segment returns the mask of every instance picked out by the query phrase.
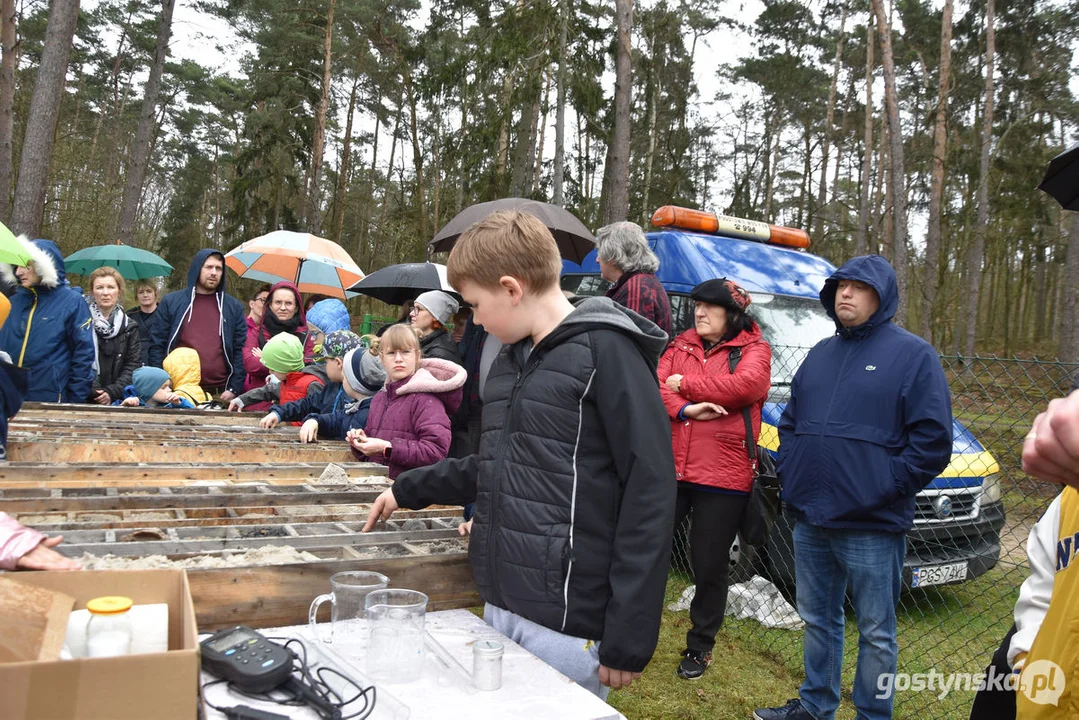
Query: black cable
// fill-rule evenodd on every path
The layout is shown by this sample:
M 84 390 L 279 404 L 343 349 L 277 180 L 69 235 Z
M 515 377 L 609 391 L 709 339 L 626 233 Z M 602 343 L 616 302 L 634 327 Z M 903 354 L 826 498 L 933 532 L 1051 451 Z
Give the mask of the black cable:
M 237 687 L 225 679 L 212 680 L 202 686 L 203 691 L 215 685 L 227 684 L 229 692 L 255 700 L 288 707 L 307 706 L 315 712 L 324 720 L 365 720 L 373 712 L 376 702 L 376 689 L 374 685 L 364 688 L 351 677 L 332 667 L 311 668 L 308 662 L 306 644 L 297 638 L 275 638 L 266 638 L 279 643 L 293 655 L 293 670 L 287 681 L 267 693 L 249 693 Z M 346 700 L 326 679 L 330 676 L 336 676 L 355 689 L 356 694 Z M 203 692 L 204 701 L 211 708 L 231 718 L 238 708 L 222 708 L 211 703 Z M 363 705 L 350 715 L 343 714 L 349 706 L 363 698 Z M 270 692 L 282 694 L 287 697 L 274 697 Z M 290 647 L 294 643 L 299 647 L 298 651 Z

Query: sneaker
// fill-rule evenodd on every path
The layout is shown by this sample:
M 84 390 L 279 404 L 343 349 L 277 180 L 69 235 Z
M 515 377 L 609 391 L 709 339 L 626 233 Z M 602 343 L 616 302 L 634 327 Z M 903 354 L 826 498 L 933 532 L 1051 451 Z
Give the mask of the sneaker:
M 683 659 L 676 672 L 678 676 L 684 679 L 691 680 L 699 679 L 703 674 L 712 661 L 712 652 L 704 653 L 687 649 L 682 652 Z
M 802 704 L 799 698 L 795 698 L 788 701 L 786 705 L 782 707 L 756 709 L 752 717 L 756 720 L 815 720 L 814 716 L 807 711 Z

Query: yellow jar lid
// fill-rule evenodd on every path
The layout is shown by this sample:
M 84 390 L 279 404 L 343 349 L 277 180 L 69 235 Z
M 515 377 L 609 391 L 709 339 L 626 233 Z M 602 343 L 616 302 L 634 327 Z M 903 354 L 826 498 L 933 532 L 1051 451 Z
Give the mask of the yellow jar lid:
M 95 614 L 119 614 L 127 611 L 132 607 L 133 602 L 130 598 L 121 596 L 103 596 L 88 601 L 87 606 L 88 611 Z

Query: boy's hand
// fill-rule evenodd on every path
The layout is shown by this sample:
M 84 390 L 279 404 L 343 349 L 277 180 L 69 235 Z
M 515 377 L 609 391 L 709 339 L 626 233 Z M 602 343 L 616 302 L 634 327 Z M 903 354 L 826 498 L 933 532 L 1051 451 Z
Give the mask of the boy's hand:
M 399 507 L 391 489 L 388 489 L 378 496 L 372 506 L 368 518 L 362 529 L 362 532 L 369 532 L 377 522 L 387 520 Z
M 82 566 L 76 561 L 66 557 L 52 549 L 61 543 L 62 535 L 42 540 L 37 546 L 18 559 L 16 563 L 16 568 L 26 570 L 81 570 Z
M 613 689 L 617 689 L 629 687 L 633 680 L 639 679 L 643 673 L 611 669 L 600 664 L 599 673 L 599 679 L 602 684 Z
M 173 404 L 177 403 L 181 401 L 181 396 L 174 392 L 168 392 L 165 397 L 167 404 Z
M 273 429 L 280 423 L 280 419 L 275 412 L 270 412 L 261 419 L 259 423 L 260 428 L 265 429 Z
M 233 398 L 229 403 L 227 410 L 230 412 L 238 412 L 242 411 L 243 406 L 243 402 L 237 398 Z
M 318 437 L 318 430 L 319 428 L 318 421 L 314 419 L 305 420 L 300 429 L 299 436 L 300 441 L 304 443 L 310 443 L 316 441 Z
M 721 406 L 714 403 L 706 402 L 702 402 L 687 406 L 683 411 L 683 415 L 688 418 L 700 421 L 714 420 L 729 413 Z
M 472 518 L 466 522 L 459 524 L 458 529 L 460 536 L 466 536 L 470 535 L 473 523 Z
M 130 397 L 124 399 L 121 404 L 122 406 L 137 407 L 140 405 L 140 401 L 138 397 Z
M 1052 400 L 1045 411 L 1037 416 L 1031 429 L 1025 437 L 1022 453 L 1022 466 L 1025 472 L 1038 478 L 1079 488 L 1079 472 L 1076 468 L 1079 463 L 1079 392 L 1073 392 L 1066 398 Z
M 665 383 L 669 390 L 676 393 L 680 393 L 680 385 L 683 375 L 679 374 L 672 374 L 666 379 Z

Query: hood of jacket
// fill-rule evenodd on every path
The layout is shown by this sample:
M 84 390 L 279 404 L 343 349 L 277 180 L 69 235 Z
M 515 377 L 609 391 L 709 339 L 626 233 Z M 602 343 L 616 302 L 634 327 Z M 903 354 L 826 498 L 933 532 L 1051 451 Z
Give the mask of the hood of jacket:
M 198 353 L 193 348 L 176 348 L 163 360 L 162 367 L 170 377 L 174 388 L 184 385 L 201 385 L 201 363 Z
M 828 278 L 819 294 L 820 300 L 827 313 L 835 323 L 839 334 L 849 338 L 869 332 L 875 327 L 891 321 L 898 308 L 899 298 L 897 280 L 894 270 L 885 258 L 879 255 L 867 255 L 852 258 L 837 270 Z M 863 325 L 848 328 L 842 325 L 835 313 L 835 300 L 839 280 L 852 280 L 866 283 L 876 291 L 880 302 L 878 309 Z
M 668 335 L 653 322 L 605 297 L 586 297 L 574 300 L 575 308 L 539 345 L 555 345 L 581 333 L 600 328 L 612 329 L 628 337 L 654 370 L 669 341 Z M 529 340 L 525 339 L 513 346 L 512 353 L 523 353 Z
M 25 235 L 21 235 L 16 238 L 19 243 L 33 259 L 36 271 L 42 280 L 34 287 L 49 289 L 68 284 L 63 257 L 57 245 L 49 240 L 39 239 L 31 241 Z M 3 262 L 0 266 L 0 275 L 9 282 L 21 287 L 14 273 L 15 266 Z
M 328 377 L 324 363 L 313 363 L 304 367 L 301 373 L 311 375 L 317 378 L 323 385 L 328 387 L 331 382 Z
M 272 312 L 270 305 L 270 300 L 278 289 L 288 289 L 294 296 L 296 301 L 299 314 L 300 322 L 297 327 L 296 332 L 301 335 L 307 333 L 307 325 L 306 314 L 303 308 L 303 299 L 301 294 L 297 287 L 293 282 L 283 281 L 273 285 L 268 296 L 264 307 L 263 318 L 259 325 L 261 332 L 266 332 L 266 325 L 265 320 L 266 316 Z
M 450 361 L 436 358 L 426 358 L 420 361 L 420 366 L 411 377 L 386 385 L 385 390 L 392 395 L 403 395 L 417 393 L 426 393 L 434 395 L 439 398 L 447 409 L 447 414 L 452 415 L 459 406 L 462 395 L 458 392 L 463 386 L 468 375 L 462 366 Z
M 201 270 L 207 259 L 213 255 L 217 255 L 221 257 L 223 264 L 225 261 L 224 253 L 218 250 L 210 248 L 206 248 L 198 251 L 195 255 L 189 267 L 187 278 L 187 286 L 189 290 L 194 290 L 197 286 Z M 224 295 L 226 291 L 227 270 L 224 269 L 221 280 L 216 292 L 219 295 Z

